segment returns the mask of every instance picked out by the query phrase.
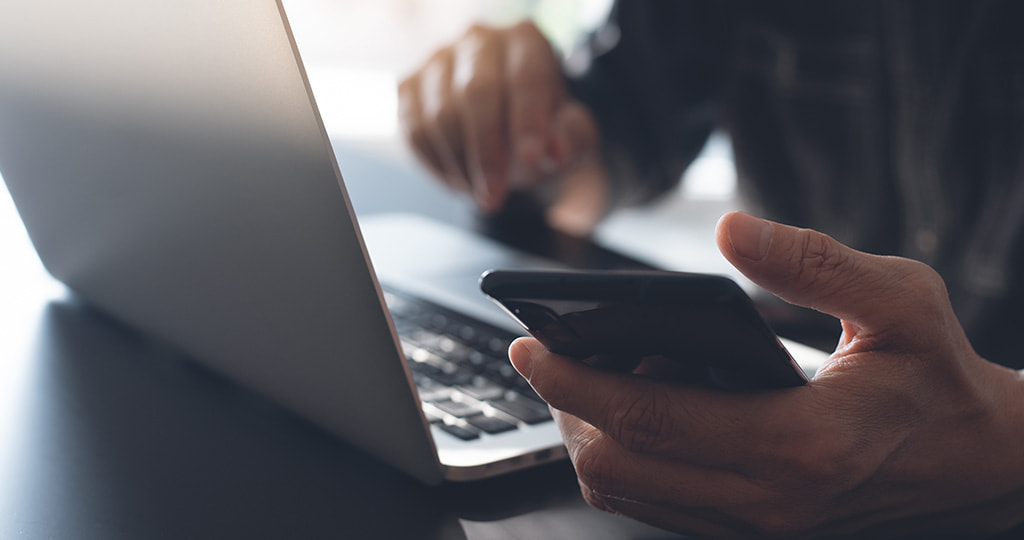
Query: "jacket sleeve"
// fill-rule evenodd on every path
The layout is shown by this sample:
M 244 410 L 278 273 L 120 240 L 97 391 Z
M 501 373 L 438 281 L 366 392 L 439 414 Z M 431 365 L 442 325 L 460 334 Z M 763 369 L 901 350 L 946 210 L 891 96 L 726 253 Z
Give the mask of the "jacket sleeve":
M 603 156 L 612 187 L 612 208 L 647 202 L 677 185 L 684 170 L 701 150 L 717 120 L 717 101 L 722 85 L 726 40 L 724 19 L 719 2 L 663 0 L 629 0 L 615 3 L 607 22 L 587 37 L 566 59 L 566 77 L 570 92 L 593 111 L 601 131 Z

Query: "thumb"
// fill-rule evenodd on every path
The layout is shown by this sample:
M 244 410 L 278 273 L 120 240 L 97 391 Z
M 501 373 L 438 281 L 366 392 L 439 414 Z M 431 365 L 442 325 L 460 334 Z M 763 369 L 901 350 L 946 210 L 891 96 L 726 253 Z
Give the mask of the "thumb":
M 865 329 L 888 330 L 899 327 L 905 328 L 917 321 L 934 321 L 936 314 L 948 310 L 949 302 L 945 286 L 938 274 L 925 264 L 907 259 L 872 255 L 854 250 L 817 231 L 792 227 L 762 220 L 741 212 L 733 212 L 721 217 L 716 229 L 716 239 L 720 250 L 727 260 L 752 281 L 790 303 L 807 307 L 835 316 Z

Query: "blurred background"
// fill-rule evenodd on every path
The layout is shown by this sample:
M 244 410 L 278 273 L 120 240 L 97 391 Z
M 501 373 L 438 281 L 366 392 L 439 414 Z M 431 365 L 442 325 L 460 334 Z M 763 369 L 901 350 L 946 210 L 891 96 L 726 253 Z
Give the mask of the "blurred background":
M 563 54 L 579 39 L 606 19 L 612 0 L 284 0 L 285 5 L 324 121 L 336 150 L 348 188 L 357 193 L 361 183 L 382 180 L 363 177 L 358 164 L 368 158 L 388 161 L 397 174 L 423 174 L 401 139 L 397 118 L 397 83 L 428 58 L 434 50 L 459 38 L 473 22 L 495 25 L 509 25 L 529 17 Z M 689 169 L 680 188 L 652 206 L 617 212 L 604 222 L 594 234 L 599 243 L 654 264 L 671 269 L 725 273 L 738 277 L 719 255 L 711 237 L 718 216 L 739 206 L 735 199 L 735 177 L 730 147 L 724 135 L 714 135 L 700 159 Z M 470 212 L 468 200 L 459 198 L 452 212 Z
M 458 38 L 474 21 L 492 25 L 509 25 L 526 18 L 532 19 L 563 54 L 577 40 L 603 22 L 612 4 L 607 0 L 283 0 L 323 118 L 357 211 L 374 212 L 381 208 L 360 208 L 360 195 L 372 183 L 402 178 L 407 186 L 410 175 L 418 178 L 412 183 L 424 190 L 444 191 L 419 166 L 401 139 L 397 117 L 397 84 L 437 48 Z M 738 206 L 735 197 L 735 175 L 727 138 L 714 135 L 704 153 L 688 171 L 680 187 L 652 206 L 616 212 L 600 225 L 594 236 L 599 243 L 650 263 L 670 269 L 726 273 L 738 278 L 714 248 L 712 232 L 719 215 Z M 31 255 L 0 261 L 0 273 L 27 285 L 25 290 L 47 289 L 52 296 L 63 294 L 63 288 L 41 271 L 38 260 Z M 6 189 L 0 189 L 0 253 L 32 253 L 31 248 Z M 429 209 L 434 215 L 463 216 L 466 222 L 474 211 L 467 197 L 443 196 L 442 207 Z M 406 197 L 415 202 L 417 193 Z
M 499 26 L 510 25 L 526 18 L 532 18 L 558 49 L 565 51 L 581 36 L 604 20 L 611 4 L 609 0 L 286 0 L 284 4 L 317 95 L 317 99 L 332 136 L 349 140 L 386 141 L 398 136 L 395 87 L 398 81 L 417 67 L 436 49 L 457 39 L 475 22 Z

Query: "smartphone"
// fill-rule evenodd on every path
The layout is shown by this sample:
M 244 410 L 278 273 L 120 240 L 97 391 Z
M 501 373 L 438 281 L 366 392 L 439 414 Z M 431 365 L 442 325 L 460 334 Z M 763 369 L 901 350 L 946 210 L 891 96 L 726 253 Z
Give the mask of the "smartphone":
M 552 352 L 576 358 L 597 367 L 631 372 L 647 360 L 673 365 L 684 381 L 725 390 L 746 391 L 800 386 L 807 382 L 806 376 L 756 309 L 748 295 L 731 279 L 718 275 L 656 271 L 513 271 L 491 270 L 480 277 L 480 289 Z

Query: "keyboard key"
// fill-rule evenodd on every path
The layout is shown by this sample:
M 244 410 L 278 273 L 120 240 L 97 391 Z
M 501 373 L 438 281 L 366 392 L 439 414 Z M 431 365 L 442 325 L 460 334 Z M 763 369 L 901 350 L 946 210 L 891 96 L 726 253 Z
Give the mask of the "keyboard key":
M 385 291 L 384 296 L 386 305 L 394 318 L 401 318 L 414 317 L 420 310 L 415 302 L 392 293 Z
M 455 389 L 475 399 L 483 401 L 503 398 L 506 391 L 505 387 L 487 379 L 482 377 L 475 377 L 471 385 L 465 385 L 459 386 Z
M 444 314 L 437 312 L 433 312 L 424 317 L 422 321 L 425 327 L 435 330 L 444 330 L 449 323 L 448 317 Z
M 446 338 L 439 343 L 439 353 L 445 358 L 451 361 L 463 364 L 469 363 L 471 355 L 477 351 L 469 346 L 450 338 Z
M 522 421 L 532 425 L 553 419 L 547 406 L 541 405 L 534 401 L 514 393 L 508 393 L 505 398 L 487 401 L 487 403 L 496 409 Z
M 443 359 L 427 349 L 406 340 L 401 340 L 403 353 L 409 361 L 416 363 L 430 364 L 436 366 L 443 363 Z
M 443 417 L 434 411 L 432 410 L 425 409 L 424 414 L 428 422 L 432 424 L 436 424 L 443 423 Z
M 546 405 L 509 363 L 507 357 L 508 346 L 519 334 L 508 332 L 418 298 L 388 289 L 386 298 L 402 337 L 401 342 L 426 411 L 431 414 L 431 421 L 436 422 L 440 416 L 461 418 L 472 423 L 444 424 L 443 429 L 455 436 L 467 440 L 478 438 L 479 432 L 496 433 L 517 428 L 508 416 L 528 424 L 534 424 L 551 419 Z M 487 416 L 483 409 L 501 411 L 500 417 Z
M 460 439 L 467 441 L 477 439 L 480 435 L 478 431 L 470 427 L 465 427 L 453 424 L 446 424 L 443 423 L 439 424 L 435 424 L 442 430 Z
M 425 387 L 418 386 L 419 397 L 421 401 L 436 402 L 449 400 L 452 394 L 452 388 L 447 386 L 435 384 Z
M 464 342 L 472 343 L 476 339 L 477 335 L 477 330 L 470 324 L 461 324 L 454 333 L 458 338 Z
M 432 331 L 417 327 L 416 329 L 408 332 L 406 339 L 411 343 L 421 348 L 432 350 L 438 350 L 438 344 L 442 339 L 446 339 L 442 335 Z
M 491 378 L 510 388 L 515 388 L 520 381 L 526 381 L 515 370 L 510 363 L 506 361 L 502 361 L 488 365 L 483 368 L 485 373 Z
M 400 336 L 406 334 L 411 331 L 414 326 L 405 319 L 397 318 L 393 318 L 394 325 L 396 330 Z
M 470 369 L 478 373 L 484 373 L 493 366 L 499 366 L 505 361 L 502 359 L 488 355 L 476 350 L 472 350 L 467 356 L 463 365 L 466 365 Z
M 471 372 L 463 369 L 456 369 L 452 370 L 443 370 L 439 373 L 430 375 L 429 376 L 442 384 L 449 386 L 467 385 L 471 384 L 476 375 Z
M 516 429 L 517 425 L 495 417 L 480 414 L 472 417 L 466 418 L 466 422 L 479 429 L 489 434 L 496 434 Z
M 425 362 L 411 362 L 410 368 L 414 375 L 414 382 L 418 376 L 426 377 L 438 384 L 445 386 L 470 385 L 477 375 L 467 370 L 463 369 L 454 364 L 442 361 L 440 365 L 436 365 Z
M 473 416 L 482 412 L 481 408 L 478 405 L 469 403 L 449 400 L 432 402 L 432 405 L 450 415 L 461 418 Z
M 429 363 L 413 361 L 409 363 L 410 369 L 414 376 L 414 381 L 419 377 L 426 377 L 433 381 L 435 375 L 439 375 L 444 372 L 438 367 Z

